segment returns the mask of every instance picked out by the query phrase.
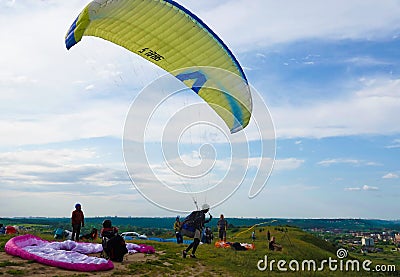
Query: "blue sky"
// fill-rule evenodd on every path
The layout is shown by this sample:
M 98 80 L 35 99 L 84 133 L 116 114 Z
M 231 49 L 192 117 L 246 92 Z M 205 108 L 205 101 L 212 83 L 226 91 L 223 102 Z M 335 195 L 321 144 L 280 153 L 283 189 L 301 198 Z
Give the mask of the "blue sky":
M 326 218 L 337 217 L 399 219 L 400 181 L 399 155 L 400 149 L 400 55 L 398 50 L 400 45 L 400 3 L 396 1 L 284 1 L 246 0 L 205 1 L 183 0 L 178 2 L 197 15 L 227 44 L 241 64 L 250 83 L 261 96 L 267 107 L 275 127 L 276 143 L 275 165 L 271 175 L 267 169 L 263 178 L 269 180 L 263 190 L 254 198 L 248 198 L 249 183 L 244 183 L 234 194 L 212 210 L 214 214 L 223 213 L 227 216 L 265 217 Z M 160 208 L 144 198 L 132 184 L 124 164 L 122 144 L 125 120 L 132 102 L 146 85 L 164 74 L 162 70 L 121 48 L 99 39 L 87 38 L 68 52 L 64 45 L 64 36 L 69 26 L 87 2 L 78 0 L 62 1 L 0 0 L 0 64 L 0 166 L 0 216 L 68 216 L 76 202 L 81 202 L 87 216 L 173 216 L 177 213 Z M 199 140 L 190 145 L 182 143 L 182 158 L 195 163 L 198 159 L 197 146 L 205 141 Z M 178 186 L 181 179 L 174 179 L 159 159 L 155 149 L 150 166 Z M 177 195 L 173 202 L 192 203 L 191 195 Z M 224 158 L 224 143 L 216 139 L 214 150 Z M 200 182 L 212 183 L 219 175 L 215 172 Z M 217 161 L 218 169 L 224 168 L 224 161 Z M 250 168 L 247 177 L 252 178 L 254 169 Z M 211 140 L 210 133 L 201 139 Z M 259 125 L 266 124 L 261 116 Z M 240 157 L 233 157 L 232 161 L 237 162 Z M 174 111 L 171 103 L 167 110 Z

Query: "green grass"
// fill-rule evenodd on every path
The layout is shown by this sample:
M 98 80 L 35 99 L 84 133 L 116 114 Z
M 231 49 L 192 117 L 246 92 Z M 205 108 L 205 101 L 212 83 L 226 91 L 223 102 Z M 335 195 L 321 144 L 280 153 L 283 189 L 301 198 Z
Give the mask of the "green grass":
M 11 275 L 26 275 L 26 272 L 22 270 L 12 269 L 10 270 L 8 270 L 5 272 Z
M 15 266 L 19 266 L 23 265 L 23 263 L 19 263 L 8 261 L 0 261 L 0 267 Z

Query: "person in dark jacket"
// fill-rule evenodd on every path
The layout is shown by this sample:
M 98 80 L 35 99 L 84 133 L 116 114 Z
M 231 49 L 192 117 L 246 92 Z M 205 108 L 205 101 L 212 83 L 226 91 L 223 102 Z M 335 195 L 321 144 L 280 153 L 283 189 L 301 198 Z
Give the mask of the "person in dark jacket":
M 269 249 L 273 251 L 280 251 L 282 250 L 282 246 L 276 243 L 275 238 L 273 235 L 271 239 L 269 242 Z
M 189 225 L 189 227 L 193 228 L 193 236 L 194 240 L 193 241 L 182 253 L 183 258 L 186 258 L 188 252 L 192 249 L 192 253 L 190 255 L 191 258 L 196 258 L 195 253 L 200 242 L 202 231 L 204 224 L 210 222 L 212 218 L 211 214 L 209 214 L 210 218 L 207 220 L 205 219 L 205 215 L 208 211 L 209 213 L 210 206 L 207 204 L 203 204 L 202 207 L 203 208 L 199 211 L 194 211 L 182 222 L 182 226 Z M 182 234 L 184 235 L 189 233 L 184 232 L 185 230 L 186 229 L 182 229 Z
M 106 237 L 110 238 L 118 234 L 119 230 L 117 227 L 112 226 L 112 224 L 111 220 L 107 219 L 105 220 L 104 220 L 102 224 L 102 228 L 100 231 L 100 236 L 102 237 Z
M 72 237 L 71 239 L 75 241 L 79 241 L 79 239 L 81 227 L 84 227 L 84 216 L 83 212 L 81 208 L 81 204 L 77 203 L 75 206 L 75 210 L 72 213 L 71 221 L 72 227 Z
M 227 220 L 225 219 L 223 213 L 222 215 L 221 213 L 220 218 L 217 224 L 219 236 L 219 240 L 222 241 L 226 241 L 226 232 L 228 224 Z

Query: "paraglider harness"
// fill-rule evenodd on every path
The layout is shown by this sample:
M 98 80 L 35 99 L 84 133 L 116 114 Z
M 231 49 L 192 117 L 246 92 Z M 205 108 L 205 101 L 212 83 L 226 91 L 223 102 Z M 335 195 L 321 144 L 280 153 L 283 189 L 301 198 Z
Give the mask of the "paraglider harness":
M 199 211 L 194 211 L 185 218 L 181 225 L 182 226 L 181 231 L 182 235 L 192 238 L 194 238 L 196 230 L 196 229 L 200 231 L 201 232 L 203 228 L 205 223 L 209 222 L 212 218 L 210 214 L 210 219 L 206 220 L 205 221 L 205 216 L 204 212 L 201 210 Z
M 128 253 L 125 241 L 122 236 L 118 234 L 118 230 L 116 227 L 112 227 L 110 219 L 103 222 L 103 228 L 101 232 L 103 250 L 101 254 L 101 257 L 114 261 L 118 262 L 122 262 L 124 255 Z
M 182 230 L 181 228 L 182 235 L 192 238 L 194 237 L 195 230 L 197 229 L 201 230 L 202 226 L 202 221 L 204 214 L 202 211 L 194 211 L 189 215 L 187 216 L 181 224 L 182 224 Z

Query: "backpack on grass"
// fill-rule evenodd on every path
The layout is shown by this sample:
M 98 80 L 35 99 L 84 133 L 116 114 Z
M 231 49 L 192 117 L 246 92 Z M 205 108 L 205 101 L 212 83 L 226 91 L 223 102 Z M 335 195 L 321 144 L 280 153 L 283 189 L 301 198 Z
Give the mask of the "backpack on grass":
M 102 247 L 105 252 L 107 256 L 111 261 L 122 262 L 123 260 L 124 255 L 128 253 L 128 252 L 125 241 L 125 240 L 118 234 L 109 239 L 107 237 L 105 242 L 106 248 Z

